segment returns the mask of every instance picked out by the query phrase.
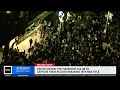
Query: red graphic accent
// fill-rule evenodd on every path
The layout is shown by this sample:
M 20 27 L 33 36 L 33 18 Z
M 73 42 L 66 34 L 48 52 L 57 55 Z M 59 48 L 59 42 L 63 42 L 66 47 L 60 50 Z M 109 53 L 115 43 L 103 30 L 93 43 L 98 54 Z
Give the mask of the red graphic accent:
M 55 66 L 55 63 L 34 63 L 34 66 Z

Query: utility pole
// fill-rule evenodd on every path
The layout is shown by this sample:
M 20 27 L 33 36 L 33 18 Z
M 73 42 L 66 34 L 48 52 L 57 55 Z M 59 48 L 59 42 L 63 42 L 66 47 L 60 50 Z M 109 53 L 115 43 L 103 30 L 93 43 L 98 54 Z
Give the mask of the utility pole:
M 109 15 L 109 10 L 107 14 L 107 19 L 106 23 L 105 30 L 107 30 L 108 23 Z

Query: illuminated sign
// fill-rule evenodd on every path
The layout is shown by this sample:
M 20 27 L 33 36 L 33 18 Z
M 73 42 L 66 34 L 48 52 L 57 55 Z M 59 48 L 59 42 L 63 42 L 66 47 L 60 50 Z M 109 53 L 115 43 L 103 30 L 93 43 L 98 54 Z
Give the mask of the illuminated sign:
M 65 14 L 64 15 L 63 11 L 59 11 L 59 18 L 60 22 L 64 22 L 64 18 Z

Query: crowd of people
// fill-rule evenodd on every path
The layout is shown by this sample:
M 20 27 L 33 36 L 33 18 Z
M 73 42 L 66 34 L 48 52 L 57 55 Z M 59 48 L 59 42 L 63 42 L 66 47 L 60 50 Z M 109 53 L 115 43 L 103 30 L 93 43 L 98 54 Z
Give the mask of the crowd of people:
M 50 22 L 43 20 L 39 20 L 37 25 L 41 25 L 39 29 L 40 29 L 42 38 L 44 38 L 44 35 L 47 34 L 47 36 L 44 41 L 39 42 L 35 42 L 33 46 L 32 47 L 30 43 L 30 47 L 27 54 L 25 50 L 23 51 L 25 52 L 19 52 L 19 48 L 13 49 L 12 48 L 9 50 L 8 59 L 8 65 L 33 65 L 33 63 L 54 63 L 58 66 L 97 66 L 102 65 L 100 66 L 116 65 L 120 65 L 120 47 L 119 49 L 120 43 L 120 32 L 116 23 L 116 25 L 111 21 L 110 20 L 106 30 L 105 27 L 106 23 L 106 19 L 104 18 L 100 15 L 88 15 L 83 17 L 75 13 L 71 12 L 69 16 L 64 22 L 65 23 L 60 23 L 57 19 L 56 21 L 56 25 L 51 25 L 51 22 Z M 4 58 L 3 56 L 3 62 L 1 63 L 4 63 Z M 31 43 L 33 42 L 32 40 Z

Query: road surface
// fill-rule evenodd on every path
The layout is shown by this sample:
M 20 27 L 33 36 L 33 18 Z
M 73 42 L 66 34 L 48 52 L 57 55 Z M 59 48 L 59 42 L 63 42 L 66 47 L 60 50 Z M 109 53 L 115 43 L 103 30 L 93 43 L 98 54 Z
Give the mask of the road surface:
M 39 42 L 44 38 L 40 38 L 40 36 L 39 31 L 37 34 L 35 33 L 30 36 L 22 42 L 21 43 L 17 45 L 15 44 L 13 48 L 14 49 L 18 47 L 19 51 L 22 52 L 25 50 L 27 55 L 28 52 L 29 47 L 30 48 L 29 40 L 32 39 L 33 41 L 32 47 L 33 46 L 34 46 L 35 39 L 37 39 L 37 42 Z M 0 51 L 0 63 L 1 63 L 3 55 L 3 53 L 4 52 Z M 15 40 L 14 38 L 13 41 L 12 39 L 9 45 L 10 48 Z
M 39 42 L 43 39 L 41 37 L 40 39 L 40 34 L 38 34 L 36 35 L 35 33 L 33 34 L 22 42 L 20 44 L 16 45 L 17 44 L 14 45 L 14 49 L 18 47 L 19 51 L 21 52 L 25 50 L 27 54 L 28 52 L 29 47 L 30 48 L 29 40 L 32 39 L 33 39 L 33 42 L 32 47 L 34 44 L 34 42 L 36 38 L 38 43 Z M 35 18 L 31 23 L 35 22 L 38 18 L 44 19 L 46 17 L 50 14 L 54 12 L 53 11 L 49 12 L 51 11 L 46 11 L 42 13 L 43 14 L 37 15 L 39 16 Z M 0 63 L 1 63 L 3 55 L 3 53 L 4 52 L 0 51 Z M 11 47 L 13 43 L 14 42 L 15 42 L 15 39 L 12 39 L 10 42 L 9 47 Z
M 33 41 L 32 46 L 34 46 L 35 40 L 36 38 L 38 43 L 39 42 L 43 39 L 41 37 L 40 39 L 40 34 L 38 32 L 37 34 L 35 33 L 33 34 L 26 39 L 24 41 L 17 45 L 15 44 L 13 48 L 14 49 L 18 47 L 19 51 L 22 52 L 25 50 L 27 55 L 28 51 L 29 47 L 30 49 L 30 45 L 29 40 L 32 39 Z

